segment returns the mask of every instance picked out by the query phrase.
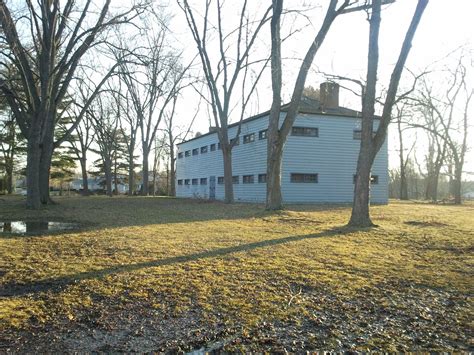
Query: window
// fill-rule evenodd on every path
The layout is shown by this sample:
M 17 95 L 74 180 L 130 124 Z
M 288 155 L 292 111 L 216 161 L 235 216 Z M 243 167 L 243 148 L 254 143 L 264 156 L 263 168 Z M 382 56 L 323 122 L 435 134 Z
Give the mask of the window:
M 191 152 L 188 150 L 189 151 L 185 151 L 185 157 L 189 157 Z
M 263 130 L 259 131 L 259 140 L 262 140 L 267 139 L 267 130 Z
M 318 183 L 318 174 L 314 174 L 296 173 L 291 173 L 291 182 L 294 183 Z
M 266 183 L 267 181 L 267 174 L 259 174 L 258 177 L 258 182 L 261 183 Z
M 221 150 L 221 145 L 220 141 L 217 145 L 217 149 L 220 150 Z
M 178 180 L 178 185 L 183 185 L 183 180 L 181 179 Z
M 200 149 L 196 148 L 192 150 L 192 155 L 195 156 L 199 154 L 199 150 Z
M 379 183 L 379 179 L 378 175 L 371 175 L 371 176 L 370 180 L 371 184 L 377 184 Z M 355 173 L 353 176 L 353 184 L 357 183 L 356 182 L 357 176 Z
M 356 140 L 361 140 L 362 132 L 360 129 L 357 129 L 353 131 L 353 139 Z M 376 132 L 375 130 L 372 134 L 372 137 L 374 137 L 376 133 Z
M 216 144 L 211 144 L 210 147 L 210 151 L 215 151 L 216 149 Z
M 179 152 L 178 155 L 178 159 L 184 158 L 183 157 L 183 152 Z
M 235 137 L 237 138 L 234 138 L 230 140 L 230 144 L 233 144 L 235 141 L 235 146 L 239 145 L 240 143 L 239 137 Z
M 253 133 L 245 135 L 243 137 L 243 143 L 245 144 L 250 143 L 255 141 L 255 134 Z
M 192 181 L 192 185 L 198 185 L 198 179 L 197 178 L 193 178 Z
M 185 185 L 190 185 L 190 179 L 185 179 L 184 181 Z
M 253 184 L 254 182 L 254 175 L 244 175 L 243 178 L 243 184 Z
M 200 148 L 200 153 L 203 154 L 208 152 L 208 147 L 206 146 L 204 146 Z
M 218 184 L 224 184 L 224 177 L 218 177 Z
M 200 181 L 200 185 L 207 185 L 207 178 L 201 178 Z
M 239 184 L 239 176 L 233 176 L 232 179 L 232 183 L 235 184 Z
M 310 127 L 292 127 L 292 135 L 295 136 L 304 136 L 317 137 L 319 136 L 319 132 L 318 128 Z

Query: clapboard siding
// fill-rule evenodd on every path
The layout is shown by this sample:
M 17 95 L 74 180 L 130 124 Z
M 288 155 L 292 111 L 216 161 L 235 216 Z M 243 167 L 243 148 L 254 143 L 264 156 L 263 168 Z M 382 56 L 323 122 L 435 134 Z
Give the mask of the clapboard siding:
M 355 173 L 360 141 L 353 139 L 353 131 L 360 128 L 360 119 L 356 118 L 307 114 L 298 116 L 294 126 L 315 127 L 319 129 L 319 137 L 311 137 L 289 136 L 284 151 L 282 169 L 282 192 L 284 202 L 324 203 L 329 202 L 351 202 L 353 197 L 353 177 Z M 240 138 L 240 144 L 233 149 L 233 175 L 239 176 L 239 184 L 233 184 L 235 200 L 254 202 L 265 202 L 266 184 L 258 183 L 258 174 L 266 173 L 266 158 L 267 140 L 259 140 L 258 132 L 268 127 L 268 115 L 243 123 Z M 223 165 L 221 150 L 210 152 L 210 145 L 218 143 L 217 133 L 213 133 L 178 145 L 178 152 L 183 152 L 197 148 L 199 149 L 199 155 L 177 159 L 177 180 L 183 180 L 183 185 L 177 185 L 177 197 L 209 198 L 209 177 L 216 176 L 216 199 L 224 199 L 224 185 L 217 184 L 218 177 L 223 176 Z M 388 163 L 387 142 L 385 142 L 374 162 L 372 174 L 378 176 L 379 182 L 371 186 L 371 201 L 377 203 L 388 203 Z M 291 173 L 318 173 L 318 183 L 290 183 Z M 184 179 L 207 178 L 208 185 L 184 185 Z M 243 136 L 249 133 L 255 133 L 255 141 L 247 144 L 243 144 Z M 254 175 L 254 184 L 243 184 L 243 175 Z M 229 137 L 234 137 L 238 127 L 231 127 Z M 201 155 L 200 150 L 201 146 L 208 146 L 208 152 Z

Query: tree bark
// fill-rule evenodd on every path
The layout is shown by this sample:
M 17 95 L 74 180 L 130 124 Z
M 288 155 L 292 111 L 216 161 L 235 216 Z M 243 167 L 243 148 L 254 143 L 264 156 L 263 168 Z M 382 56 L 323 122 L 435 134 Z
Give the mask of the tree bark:
M 82 157 L 80 160 L 81 171 L 83 184 L 83 188 L 82 195 L 87 196 L 89 195 L 88 179 L 87 166 L 87 159 L 84 151 Z
M 32 130 L 32 133 L 29 138 L 27 146 L 27 172 L 26 176 L 27 184 L 27 195 L 26 204 L 28 209 L 39 209 L 41 206 L 40 194 L 39 177 L 40 163 L 41 153 L 39 141 L 39 130 Z
M 142 145 L 143 152 L 142 171 L 142 188 L 141 195 L 146 196 L 149 194 L 149 166 L 148 162 L 149 156 L 149 150 L 145 143 L 144 145 Z
M 128 179 L 129 185 L 128 194 L 129 196 L 133 196 L 134 190 L 134 183 L 135 185 L 134 178 L 134 162 L 133 151 L 130 151 L 129 149 L 129 160 L 128 175 Z
M 457 162 L 455 165 L 455 171 L 453 183 L 454 197 L 454 203 L 459 206 L 462 202 L 462 166 Z
M 106 183 L 106 195 L 110 197 L 114 196 L 113 195 L 112 186 L 112 162 L 109 160 L 111 159 L 108 159 L 104 160 L 104 168 Z
M 169 196 L 176 196 L 176 175 L 175 158 L 174 145 L 170 150 L 170 160 L 169 181 Z
M 222 143 L 222 149 L 224 168 L 224 183 L 225 193 L 224 202 L 229 204 L 234 202 L 233 182 L 232 175 L 232 151 L 229 147 L 225 147 Z

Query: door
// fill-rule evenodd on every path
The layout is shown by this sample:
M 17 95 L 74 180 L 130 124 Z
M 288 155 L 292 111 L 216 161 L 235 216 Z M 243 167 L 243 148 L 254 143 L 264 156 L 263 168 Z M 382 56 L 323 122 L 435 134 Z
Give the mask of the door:
M 215 194 L 216 182 L 216 178 L 215 176 L 211 176 L 209 180 L 209 199 L 211 200 L 215 200 Z

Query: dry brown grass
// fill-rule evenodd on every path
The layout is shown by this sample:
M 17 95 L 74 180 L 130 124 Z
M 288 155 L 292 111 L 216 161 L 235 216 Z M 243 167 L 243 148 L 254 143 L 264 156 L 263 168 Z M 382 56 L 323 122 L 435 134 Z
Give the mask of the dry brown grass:
M 97 319 L 109 308 L 121 316 L 133 305 L 139 304 L 156 311 L 156 318 L 179 319 L 198 314 L 200 326 L 209 329 L 228 329 L 233 336 L 223 348 L 229 349 L 320 349 L 469 349 L 468 335 L 472 328 L 472 288 L 474 205 L 452 206 L 394 202 L 386 206 L 372 207 L 372 215 L 377 228 L 358 230 L 344 228 L 351 209 L 344 206 L 291 206 L 283 212 L 269 214 L 261 206 L 242 204 L 230 205 L 163 198 L 61 198 L 58 204 L 37 212 L 24 210 L 22 200 L 10 197 L 0 203 L 1 220 L 46 218 L 79 222 L 86 227 L 81 231 L 40 236 L 1 236 L 0 244 L 0 324 L 11 340 L 12 334 L 55 326 L 59 329 L 85 324 L 84 317 Z M 283 337 L 302 343 L 289 348 Z M 189 339 L 183 339 L 182 346 L 193 347 Z M 336 325 L 329 330 L 323 327 L 326 322 Z M 137 347 L 138 352 L 151 349 Z M 395 321 L 381 321 L 388 317 Z M 272 330 L 264 330 L 272 323 Z

